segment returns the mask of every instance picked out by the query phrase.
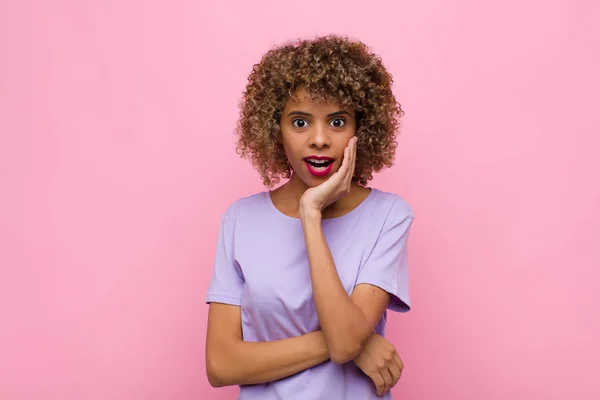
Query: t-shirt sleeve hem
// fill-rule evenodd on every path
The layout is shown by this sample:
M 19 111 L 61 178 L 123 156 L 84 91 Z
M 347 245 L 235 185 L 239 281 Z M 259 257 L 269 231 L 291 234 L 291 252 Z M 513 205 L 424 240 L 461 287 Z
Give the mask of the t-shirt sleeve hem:
M 208 293 L 205 298 L 205 303 L 221 303 L 230 305 L 241 306 L 241 298 L 233 296 L 227 294 L 217 293 Z
M 390 285 L 379 280 L 361 279 L 356 282 L 356 285 L 361 284 L 369 284 L 378 287 L 387 292 L 391 295 L 391 299 L 389 304 L 387 308 L 393 311 L 398 312 L 404 313 L 410 311 L 411 307 L 409 298 L 400 294 L 397 290 Z

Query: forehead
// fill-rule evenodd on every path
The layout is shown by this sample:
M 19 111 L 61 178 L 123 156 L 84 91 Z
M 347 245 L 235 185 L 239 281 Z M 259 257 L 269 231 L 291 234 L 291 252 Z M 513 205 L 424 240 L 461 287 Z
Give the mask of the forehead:
M 284 108 L 286 110 L 290 110 L 294 108 L 309 109 L 315 111 L 329 112 L 344 109 L 338 102 L 330 99 L 325 99 L 311 98 L 311 94 L 302 88 L 294 92 L 293 96 L 288 99 Z

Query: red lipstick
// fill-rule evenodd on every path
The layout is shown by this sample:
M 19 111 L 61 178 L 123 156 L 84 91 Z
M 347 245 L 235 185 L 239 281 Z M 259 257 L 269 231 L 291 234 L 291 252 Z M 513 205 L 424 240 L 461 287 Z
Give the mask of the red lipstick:
M 304 160 L 308 170 L 312 175 L 318 177 L 322 177 L 327 175 L 331 172 L 334 162 L 334 158 L 323 156 L 310 155 L 312 156 L 305 157 Z

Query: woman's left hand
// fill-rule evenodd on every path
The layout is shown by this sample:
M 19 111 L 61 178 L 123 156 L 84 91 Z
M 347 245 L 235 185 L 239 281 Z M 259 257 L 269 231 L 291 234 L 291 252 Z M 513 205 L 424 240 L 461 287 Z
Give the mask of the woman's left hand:
M 358 356 L 352 360 L 373 382 L 378 396 L 382 396 L 396 385 L 402 374 L 404 365 L 394 346 L 385 338 L 377 334 L 373 334 L 368 340 Z
M 331 177 L 321 184 L 315 187 L 307 189 L 300 200 L 299 209 L 302 219 L 307 213 L 316 211 L 320 213 L 323 209 L 349 193 L 351 186 L 355 168 L 357 137 L 353 137 L 349 140 L 348 145 L 345 149 L 342 164 L 339 169 Z

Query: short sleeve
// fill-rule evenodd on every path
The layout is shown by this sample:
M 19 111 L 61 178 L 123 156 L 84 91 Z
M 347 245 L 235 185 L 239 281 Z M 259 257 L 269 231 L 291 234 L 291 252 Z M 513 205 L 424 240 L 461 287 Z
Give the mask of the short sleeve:
M 237 205 L 234 203 L 221 218 L 219 227 L 217 244 L 212 276 L 205 299 L 206 303 L 214 302 L 240 306 L 244 280 L 241 270 L 234 257 L 234 243 Z
M 412 222 L 414 218 L 409 206 L 400 199 L 396 199 L 388 214 L 370 255 L 368 257 L 359 272 L 356 284 L 366 283 L 379 287 L 391 294 L 391 301 L 387 308 L 399 312 L 406 312 L 410 310 L 409 282 L 408 265 L 407 242 Z

